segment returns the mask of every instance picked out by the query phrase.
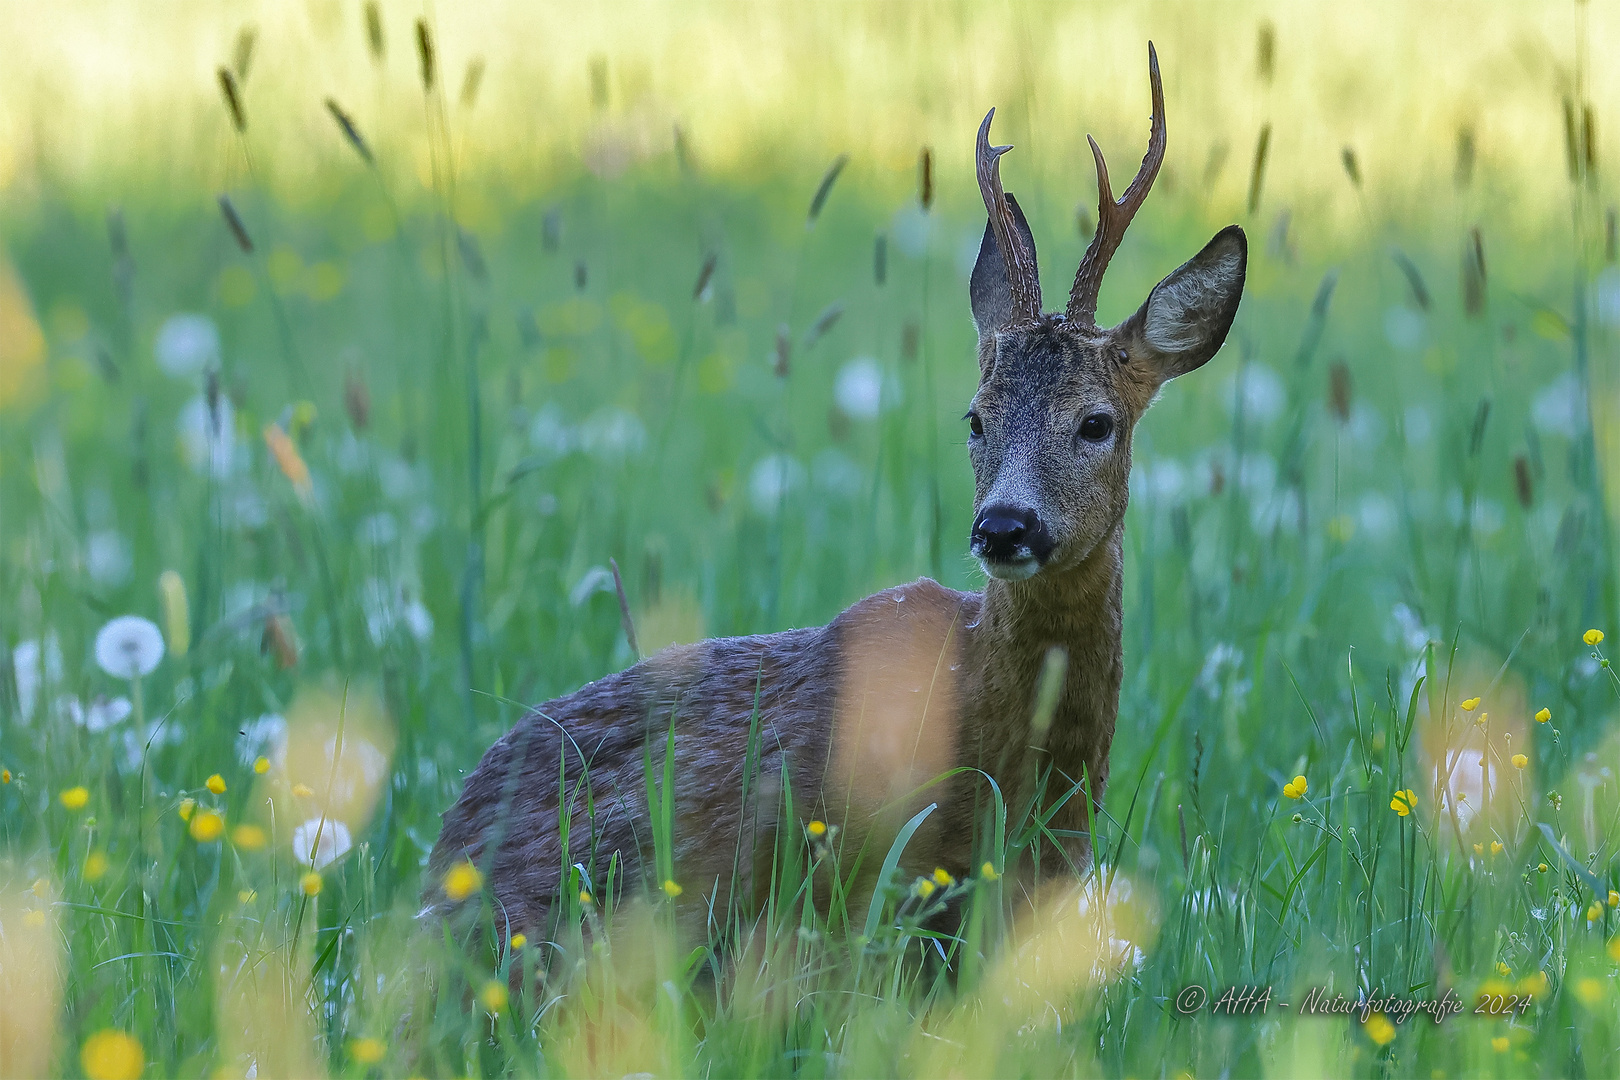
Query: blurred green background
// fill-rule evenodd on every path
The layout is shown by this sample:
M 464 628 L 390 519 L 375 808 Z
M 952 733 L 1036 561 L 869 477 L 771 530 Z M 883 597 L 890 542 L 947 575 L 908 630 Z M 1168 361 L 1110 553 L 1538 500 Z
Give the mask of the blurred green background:
M 1142 1071 L 1613 1070 L 1614 992 L 1606 910 L 1582 919 L 1614 883 L 1614 689 L 1581 632 L 1616 625 L 1616 332 L 1620 327 L 1612 120 L 1620 13 L 1602 4 L 465 4 L 311 3 L 9 6 L 0 15 L 0 497 L 0 737 L 3 912 L 51 911 L 53 1069 L 89 1068 L 77 1048 L 104 1026 L 136 1032 L 156 1073 L 245 1069 L 215 1025 L 228 997 L 204 962 L 251 912 L 304 920 L 283 821 L 267 850 L 192 842 L 174 810 L 188 796 L 269 828 L 251 765 L 305 702 L 348 682 L 387 716 L 389 763 L 316 912 L 316 1007 L 323 1067 L 365 1071 L 351 1040 L 390 1031 L 389 1005 L 361 977 L 414 909 L 422 862 L 464 773 L 525 708 L 630 663 L 608 560 L 621 568 L 643 647 L 821 623 L 866 593 L 925 574 L 962 589 L 981 580 L 965 552 L 972 490 L 960 417 L 976 383 L 965 285 L 984 221 L 970 161 L 976 122 L 994 104 L 1005 180 L 1028 210 L 1056 307 L 1096 217 L 1088 131 L 1128 175 L 1147 139 L 1146 40 L 1164 69 L 1170 153 L 1104 287 L 1099 320 L 1117 321 L 1223 224 L 1243 223 L 1252 246 L 1248 289 L 1228 346 L 1207 368 L 1169 387 L 1138 428 L 1127 543 L 1126 674 L 1103 851 L 1135 878 L 1158 935 L 1138 969 L 1084 1000 L 1096 1040 L 1041 1027 L 1023 1069 Z M 1241 1020 L 1180 1021 L 1164 1003 L 1186 981 L 1420 989 L 1537 976 L 1554 991 L 1512 1024 L 1469 1016 L 1383 1040 L 1334 1020 L 1329 1041 Z M 791 1071 L 829 1045 L 846 1055 L 827 1072 L 913 1072 L 897 1027 L 877 1036 L 834 1008 L 822 1034 L 751 1035 L 669 1050 L 676 1071 Z M 1500 757 L 1489 787 L 1522 782 L 1516 814 L 1395 816 L 1388 799 L 1409 785 L 1456 809 L 1435 765 L 1480 750 Z M 97 630 L 126 612 L 159 622 L 169 653 L 136 694 L 94 662 Z M 1299 772 L 1318 801 L 1299 824 L 1279 786 Z M 1483 694 L 1495 727 L 1458 726 L 1457 700 Z M 886 1003 L 924 1025 L 940 991 Z M 145 777 L 135 725 L 154 725 Z M 57 799 L 74 784 L 91 794 L 80 812 Z

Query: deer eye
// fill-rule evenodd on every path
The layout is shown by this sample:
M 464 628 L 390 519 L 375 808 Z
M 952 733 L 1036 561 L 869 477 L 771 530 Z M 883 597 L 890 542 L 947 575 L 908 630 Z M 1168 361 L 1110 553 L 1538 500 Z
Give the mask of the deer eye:
M 984 433 L 983 425 L 979 415 L 975 412 L 969 412 L 965 418 L 968 420 L 970 429 L 971 436 L 976 438 L 983 437 Z
M 1109 414 L 1100 412 L 1088 415 L 1082 421 L 1079 432 L 1081 438 L 1090 442 L 1101 442 L 1107 439 L 1112 433 L 1114 429 L 1114 420 Z

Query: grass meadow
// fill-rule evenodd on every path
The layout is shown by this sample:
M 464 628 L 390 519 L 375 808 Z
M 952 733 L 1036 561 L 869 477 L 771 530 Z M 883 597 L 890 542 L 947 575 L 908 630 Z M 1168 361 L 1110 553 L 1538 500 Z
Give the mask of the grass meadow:
M 312 0 L 297 4 L 9 6 L 0 17 L 15 54 L 0 75 L 0 1072 L 6 1075 L 1033 1076 L 1602 1076 L 1620 1073 L 1620 690 L 1600 632 L 1620 632 L 1620 306 L 1613 9 L 1596 4 L 1306 5 L 378 5 Z M 977 380 L 966 284 L 984 219 L 970 164 L 977 119 L 995 104 L 1005 180 L 1029 211 L 1055 307 L 1096 217 L 1087 130 L 1127 175 L 1146 141 L 1148 38 L 1166 72 L 1169 160 L 1104 285 L 1100 321 L 1115 322 L 1227 222 L 1250 235 L 1249 285 L 1229 343 L 1205 369 L 1169 385 L 1137 430 L 1126 548 L 1126 674 L 1096 866 L 1075 903 L 1009 924 L 1004 885 L 1041 830 L 1015 813 L 985 842 L 988 870 L 963 883 L 890 875 L 870 924 L 830 925 L 798 903 L 817 838 L 788 852 L 759 927 L 718 924 L 712 942 L 679 939 L 666 895 L 582 898 L 575 936 L 495 953 L 437 939 L 413 922 L 439 817 L 487 746 L 533 705 L 633 662 L 613 566 L 644 654 L 670 643 L 823 623 L 861 595 L 922 576 L 973 589 L 965 407 Z M 921 925 L 943 896 L 971 912 L 958 941 Z M 506 975 L 523 951 L 556 974 L 511 996 Z M 1313 988 L 1375 1006 L 1304 1016 Z M 1451 994 L 1462 1015 L 1401 1011 Z M 1229 986 L 1272 993 L 1216 1012 Z

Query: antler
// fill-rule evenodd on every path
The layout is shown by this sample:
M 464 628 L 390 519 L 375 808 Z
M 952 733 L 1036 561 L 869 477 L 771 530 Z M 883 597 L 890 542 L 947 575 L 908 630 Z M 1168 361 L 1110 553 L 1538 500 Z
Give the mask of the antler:
M 992 147 L 989 142 L 989 130 L 995 111 L 993 107 L 981 122 L 976 145 L 976 172 L 991 226 L 1004 261 L 1006 276 L 1011 293 L 1013 321 L 1033 321 L 1040 317 L 1040 290 L 1032 251 L 1025 248 L 1021 232 L 1016 226 L 999 175 L 999 157 L 1011 149 L 1011 145 Z
M 1130 222 L 1151 188 L 1164 159 L 1166 139 L 1162 85 L 1155 49 L 1149 42 L 1149 69 L 1152 98 L 1152 113 L 1149 145 L 1140 170 L 1117 202 L 1113 199 L 1105 159 L 1095 140 L 1087 134 L 1095 160 L 1098 178 L 1099 208 L 1097 229 L 1078 269 L 1066 311 L 1067 320 L 1085 325 L 1095 325 L 1095 315 L 1103 275 Z

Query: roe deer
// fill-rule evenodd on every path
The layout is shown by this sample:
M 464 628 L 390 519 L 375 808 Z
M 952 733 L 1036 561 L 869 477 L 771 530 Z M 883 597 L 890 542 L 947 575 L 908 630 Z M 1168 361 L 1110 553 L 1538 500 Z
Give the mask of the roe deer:
M 1083 868 L 1091 858 L 1087 816 L 1102 800 L 1122 676 L 1122 541 L 1133 428 L 1165 381 L 1202 366 L 1221 347 L 1239 306 L 1246 270 L 1246 238 L 1234 224 L 1156 286 L 1135 314 L 1110 329 L 1095 325 L 1102 274 L 1159 171 L 1166 148 L 1163 96 L 1156 56 L 1150 42 L 1151 134 L 1143 166 L 1117 202 L 1095 140 L 1100 217 L 1063 314 L 1042 314 L 1034 240 L 1018 203 L 1002 189 L 998 158 L 1010 148 L 989 145 L 990 111 L 977 132 L 977 176 L 989 218 L 969 287 L 981 379 L 967 416 L 975 492 L 970 550 L 988 576 L 983 592 L 956 592 L 926 578 L 864 598 L 824 626 L 673 647 L 533 710 L 488 751 L 445 818 L 429 865 L 425 915 L 449 914 L 457 905 L 444 886 L 446 872 L 465 859 L 482 870 L 496 908 L 497 933 L 549 939 L 571 865 L 595 866 L 596 882 L 616 853 L 621 883 L 656 878 L 646 769 L 672 778 L 672 866 L 687 915 L 755 907 L 768 886 L 773 839 L 814 819 L 837 825 L 841 849 L 875 867 L 898 828 L 926 798 L 939 803 L 904 849 L 908 866 L 967 875 L 987 772 L 1015 808 L 1035 795 L 1025 751 L 1037 740 L 1050 777 L 1070 792 L 1088 782 L 1090 798 L 1068 797 L 1049 823 L 1064 848 L 1043 854 L 1042 874 Z M 1031 731 L 1042 661 L 1054 646 L 1068 657 L 1047 730 Z M 795 820 L 783 820 L 782 781 L 790 784 Z

